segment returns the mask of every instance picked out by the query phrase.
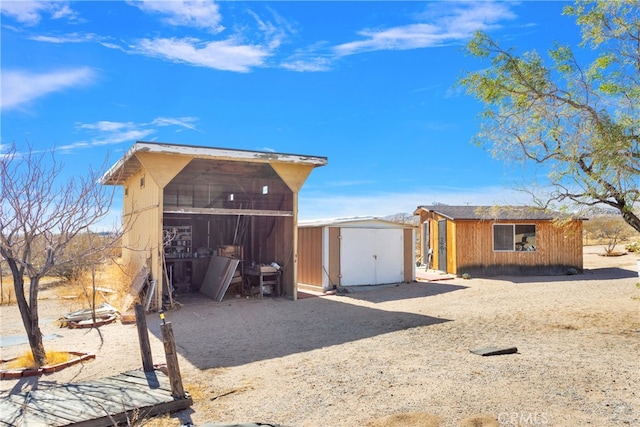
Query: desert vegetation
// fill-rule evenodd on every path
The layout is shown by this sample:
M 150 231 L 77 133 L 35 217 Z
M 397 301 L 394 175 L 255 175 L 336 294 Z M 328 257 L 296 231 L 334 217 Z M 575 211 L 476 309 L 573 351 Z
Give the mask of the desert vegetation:
M 583 222 L 583 243 L 585 246 L 594 245 L 601 245 L 605 254 L 612 255 L 616 250 L 622 244 L 627 252 L 637 252 L 640 244 L 640 233 L 631 228 L 619 215 L 608 213 L 598 213 L 589 217 L 588 220 Z

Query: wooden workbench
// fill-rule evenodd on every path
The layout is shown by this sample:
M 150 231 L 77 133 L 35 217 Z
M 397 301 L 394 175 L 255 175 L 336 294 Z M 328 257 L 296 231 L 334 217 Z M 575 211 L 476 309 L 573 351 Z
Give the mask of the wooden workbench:
M 244 274 L 249 282 L 249 287 L 251 284 L 252 276 L 258 282 L 260 298 L 264 298 L 264 285 L 273 285 L 274 295 L 277 296 L 282 296 L 281 270 L 275 267 L 268 265 L 256 265 L 254 266 L 249 266 L 244 268 Z

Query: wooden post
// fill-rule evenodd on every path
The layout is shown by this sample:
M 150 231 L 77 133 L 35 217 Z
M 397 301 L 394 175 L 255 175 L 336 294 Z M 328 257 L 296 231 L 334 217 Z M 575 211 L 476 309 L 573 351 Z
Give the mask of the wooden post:
M 171 322 L 163 323 L 161 326 L 162 335 L 166 357 L 167 368 L 173 397 L 177 399 L 184 399 L 186 396 L 183 388 L 176 350 L 175 342 Z
M 135 304 L 135 310 L 136 322 L 140 346 L 143 368 L 144 372 L 151 372 L 154 370 L 150 345 L 144 308 L 141 304 Z

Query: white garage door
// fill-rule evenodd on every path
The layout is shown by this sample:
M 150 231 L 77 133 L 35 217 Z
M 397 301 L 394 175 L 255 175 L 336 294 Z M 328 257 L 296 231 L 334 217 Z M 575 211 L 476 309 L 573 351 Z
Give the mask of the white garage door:
M 404 277 L 403 246 L 403 230 L 394 229 L 341 228 L 340 250 L 341 286 L 371 285 L 402 282 Z

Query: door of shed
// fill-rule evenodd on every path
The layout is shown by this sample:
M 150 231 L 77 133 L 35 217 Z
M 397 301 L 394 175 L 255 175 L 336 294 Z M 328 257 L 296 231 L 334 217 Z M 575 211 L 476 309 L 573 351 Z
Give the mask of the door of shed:
M 404 250 L 403 239 L 403 230 L 391 229 L 342 228 L 340 240 L 340 263 L 341 277 L 340 282 L 342 286 L 375 285 L 379 284 L 398 283 L 403 281 L 404 264 L 403 255 Z

